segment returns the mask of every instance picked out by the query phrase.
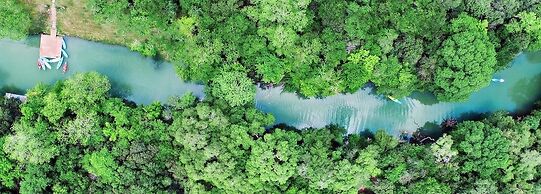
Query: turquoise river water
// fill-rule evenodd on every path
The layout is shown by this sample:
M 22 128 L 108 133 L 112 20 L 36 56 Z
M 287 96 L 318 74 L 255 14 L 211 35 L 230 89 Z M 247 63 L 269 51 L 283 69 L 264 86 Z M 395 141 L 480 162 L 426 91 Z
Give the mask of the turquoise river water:
M 404 131 L 411 132 L 421 127 L 426 123 L 440 123 L 443 119 L 451 117 L 455 118 L 493 112 L 500 110 L 518 113 L 526 111 L 541 97 L 541 53 L 536 53 L 519 54 L 508 69 L 496 73 L 494 77 L 506 79 L 504 83 L 493 83 L 472 95 L 467 101 L 456 103 L 437 102 L 432 95 L 424 93 L 416 93 L 406 98 L 400 99 L 401 104 L 390 101 L 382 96 L 374 95 L 370 86 L 355 93 L 337 95 L 321 99 L 303 99 L 292 93 L 282 92 L 281 87 L 267 90 L 258 89 L 256 97 L 256 107 L 264 112 L 271 113 L 275 116 L 277 123 L 284 123 L 298 128 L 321 127 L 332 123 L 345 127 L 350 134 L 366 129 L 385 129 L 394 135 Z M 0 87 L 8 87 L 26 90 L 39 83 L 53 83 L 58 80 L 64 79 L 78 72 L 96 71 L 108 76 L 112 83 L 114 92 L 138 103 L 148 104 L 155 100 L 166 101 L 170 96 L 181 95 L 190 91 L 198 96 L 203 97 L 203 86 L 194 83 L 184 82 L 177 77 L 171 64 L 144 57 L 124 47 L 98 43 L 74 38 L 67 38 L 70 71 L 63 75 L 60 70 L 39 70 L 36 65 L 38 54 L 38 37 L 32 37 L 24 41 L 0 40 Z

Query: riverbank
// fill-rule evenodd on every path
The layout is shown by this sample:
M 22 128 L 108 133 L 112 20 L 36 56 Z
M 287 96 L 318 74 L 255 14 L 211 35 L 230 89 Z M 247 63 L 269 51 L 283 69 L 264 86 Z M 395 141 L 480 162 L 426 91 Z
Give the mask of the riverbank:
M 376 93 L 399 98 L 407 96 L 414 91 L 428 91 L 434 93 L 440 101 L 456 102 L 467 99 L 471 93 L 487 86 L 493 73 L 506 65 L 514 54 L 529 47 L 526 45 L 501 45 L 496 51 L 492 42 L 503 42 L 485 35 L 491 28 L 483 27 L 481 31 L 468 32 L 483 37 L 479 48 L 465 48 L 449 46 L 446 51 L 465 53 L 478 53 L 486 50 L 491 51 L 482 55 L 487 59 L 476 61 L 454 61 L 454 57 L 445 58 L 433 49 L 423 49 L 426 45 L 421 41 L 395 39 L 389 40 L 392 45 L 414 44 L 416 56 L 407 57 L 409 51 L 398 47 L 389 53 L 378 53 L 379 48 L 352 48 L 355 52 L 345 51 L 347 41 L 340 39 L 326 40 L 323 32 L 317 32 L 316 42 L 324 42 L 326 46 L 334 49 L 332 52 L 315 48 L 314 53 L 302 54 L 296 51 L 309 50 L 315 45 L 305 47 L 303 42 L 292 41 L 288 52 L 276 50 L 269 38 L 259 34 L 254 34 L 254 29 L 243 31 L 227 31 L 245 25 L 256 24 L 247 20 L 252 17 L 239 14 L 239 21 L 217 21 L 215 26 L 213 22 L 201 20 L 203 16 L 190 16 L 191 10 L 203 5 L 189 4 L 178 4 L 172 1 L 166 1 L 153 4 L 146 2 L 131 4 L 123 2 L 110 2 L 94 0 L 66 0 L 59 3 L 59 28 L 61 33 L 89 40 L 125 46 L 146 56 L 154 56 L 174 62 L 178 75 L 183 79 L 209 83 L 218 74 L 225 69 L 229 71 L 241 71 L 258 84 L 284 84 L 287 91 L 294 91 L 301 96 L 314 97 L 324 97 L 347 93 L 353 93 L 367 83 L 374 83 L 377 87 Z M 33 18 L 38 18 L 46 8 L 47 0 L 24 0 L 30 2 Z M 482 24 L 481 20 L 464 15 L 451 21 L 459 25 L 461 20 Z M 475 68 L 451 68 L 458 64 L 468 64 Z M 338 33 L 330 35 L 336 37 L 356 36 L 341 31 L 342 36 Z M 459 33 L 442 29 L 441 33 L 450 35 Z M 441 44 L 438 48 L 445 44 L 436 38 L 434 45 Z M 456 59 L 468 59 L 472 56 L 463 56 Z M 482 72 L 468 72 L 479 68 Z M 241 8 L 235 7 L 239 13 L 243 13 Z M 230 67 L 223 64 L 239 64 Z M 248 48 L 261 43 L 260 47 Z M 407 62 L 406 58 L 417 58 Z M 458 82 L 454 77 L 461 77 Z M 466 49 L 478 49 L 470 51 Z M 411 36 L 406 33 L 405 37 Z M 448 40 L 450 46 L 452 41 Z
M 366 129 L 374 131 L 378 129 L 388 129 L 388 133 L 396 135 L 404 131 L 411 133 L 427 123 L 439 123 L 448 118 L 464 118 L 462 115 L 490 113 L 502 110 L 520 114 L 529 112 L 531 105 L 541 97 L 541 53 L 524 53 L 516 58 L 508 69 L 502 70 L 493 76 L 505 78 L 505 83 L 494 83 L 473 94 L 467 101 L 456 103 L 437 102 L 432 94 L 420 93 L 400 100 L 402 104 L 393 102 L 380 95 L 374 94 L 372 87 L 349 94 L 342 94 L 320 99 L 305 99 L 298 97 L 295 93 L 285 92 L 279 88 L 264 90 L 257 90 L 255 105 L 261 111 L 273 114 L 278 123 L 285 123 L 296 128 L 323 127 L 332 123 L 347 129 L 349 133 L 357 133 Z M 7 65 L 0 66 L 0 86 L 11 86 L 25 90 L 41 82 L 49 84 L 65 79 L 77 72 L 96 71 L 109 77 L 113 84 L 114 95 L 143 104 L 149 104 L 157 100 L 165 103 L 169 97 L 191 92 L 202 97 L 205 86 L 183 81 L 176 75 L 172 64 L 145 57 L 124 47 L 88 41 L 77 38 L 67 37 L 70 68 L 69 73 L 63 74 L 59 71 L 40 71 L 34 66 L 38 53 L 38 37 L 32 37 L 25 41 L 0 41 L 0 56 Z
M 55 3 L 57 4 L 58 22 L 58 31 L 59 35 L 77 37 L 88 40 L 101 42 L 118 45 L 127 46 L 132 42 L 137 39 L 135 36 L 129 33 L 119 33 L 117 27 L 111 23 L 98 23 L 94 18 L 95 16 L 86 8 L 87 4 L 87 0 L 59 0 Z M 44 18 L 47 18 L 49 5 L 51 4 L 51 0 L 22 0 L 30 11 L 31 16 L 33 23 L 29 33 L 34 34 L 49 33 L 49 26 Z

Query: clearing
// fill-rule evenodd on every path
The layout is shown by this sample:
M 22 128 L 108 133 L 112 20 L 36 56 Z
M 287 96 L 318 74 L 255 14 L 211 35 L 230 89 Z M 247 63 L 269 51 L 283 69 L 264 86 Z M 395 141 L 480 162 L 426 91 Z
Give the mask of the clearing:
M 111 24 L 102 24 L 98 23 L 93 19 L 93 15 L 90 11 L 86 9 L 87 0 L 56 0 L 56 3 L 58 19 L 57 23 L 58 27 L 58 33 L 61 35 L 79 37 L 88 40 L 111 43 L 114 44 L 128 45 L 135 37 L 128 35 L 128 36 L 117 33 L 117 28 Z M 46 18 L 48 18 L 48 9 L 51 3 L 51 0 L 21 0 L 27 5 L 31 12 L 33 23 L 32 33 L 40 34 L 44 32 L 48 33 L 50 27 Z

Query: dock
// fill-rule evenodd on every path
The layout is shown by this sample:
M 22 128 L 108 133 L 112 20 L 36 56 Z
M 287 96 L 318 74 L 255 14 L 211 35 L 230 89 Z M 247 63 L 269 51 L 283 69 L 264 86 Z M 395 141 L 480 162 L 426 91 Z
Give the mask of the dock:
M 5 96 L 5 98 L 10 99 L 17 99 L 21 101 L 21 102 L 25 102 L 27 99 L 27 97 L 23 95 L 14 94 L 10 93 L 6 93 Z
M 49 10 L 49 20 L 51 24 L 50 33 L 49 35 L 43 34 L 41 35 L 40 46 L 40 58 L 57 58 L 61 57 L 62 43 L 62 37 L 58 37 L 57 34 L 57 13 L 56 9 L 55 0 L 52 0 L 52 3 Z

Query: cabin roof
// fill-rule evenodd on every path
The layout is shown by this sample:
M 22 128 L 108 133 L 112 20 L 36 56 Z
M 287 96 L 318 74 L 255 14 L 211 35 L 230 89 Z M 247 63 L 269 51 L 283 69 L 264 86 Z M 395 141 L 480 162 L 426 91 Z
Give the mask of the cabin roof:
M 62 43 L 62 39 L 61 37 L 57 37 L 55 36 L 42 34 L 41 36 L 40 45 L 40 57 L 55 58 L 57 58 L 61 56 Z

